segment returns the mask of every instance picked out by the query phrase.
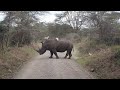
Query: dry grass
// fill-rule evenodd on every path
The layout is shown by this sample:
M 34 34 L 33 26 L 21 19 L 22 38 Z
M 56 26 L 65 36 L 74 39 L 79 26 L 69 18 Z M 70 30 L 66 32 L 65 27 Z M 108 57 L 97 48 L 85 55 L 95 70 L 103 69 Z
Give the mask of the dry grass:
M 29 46 L 25 46 L 20 48 L 14 47 L 16 48 L 10 48 L 10 50 L 4 54 L 2 54 L 4 55 L 0 54 L 0 79 L 9 79 L 13 77 L 14 73 L 18 71 L 24 63 L 28 60 L 34 55 L 35 55 L 35 51 Z
M 82 42 L 77 45 L 77 49 L 75 50 L 79 50 L 77 55 L 79 58 L 77 59 L 78 63 L 79 63 L 85 67 L 90 71 L 92 70 L 93 75 L 94 75 L 99 79 L 120 79 L 120 46 L 110 46 L 110 47 L 102 45 L 97 46 L 97 50 L 94 46 L 94 49 L 85 49 L 88 48 L 89 45 L 85 45 L 88 43 L 86 42 L 84 43 Z M 83 48 L 81 51 L 79 47 L 82 47 Z M 83 51 L 86 50 L 88 51 Z

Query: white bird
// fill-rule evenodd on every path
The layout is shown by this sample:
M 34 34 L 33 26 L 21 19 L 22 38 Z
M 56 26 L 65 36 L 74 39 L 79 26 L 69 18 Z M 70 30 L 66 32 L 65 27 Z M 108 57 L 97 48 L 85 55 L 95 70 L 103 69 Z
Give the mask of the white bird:
M 89 53 L 90 56 L 93 54 Z
M 57 42 L 59 39 L 60 38 L 56 38 Z

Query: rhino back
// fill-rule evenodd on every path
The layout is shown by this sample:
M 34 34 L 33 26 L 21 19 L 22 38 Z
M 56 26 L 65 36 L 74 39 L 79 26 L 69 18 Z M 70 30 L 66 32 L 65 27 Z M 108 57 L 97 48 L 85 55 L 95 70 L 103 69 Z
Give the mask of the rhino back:
M 69 49 L 72 49 L 73 47 L 72 43 L 71 43 L 68 41 L 64 41 L 58 40 L 60 41 L 54 40 L 47 40 L 44 45 L 44 49 L 45 48 L 48 50 L 56 49 L 58 53 L 59 52 L 63 52 Z
M 56 48 L 56 45 L 57 41 L 53 40 L 46 40 L 44 43 L 43 48 L 47 48 L 45 49 L 50 50 Z
M 64 51 L 72 49 L 73 47 L 72 43 L 71 43 L 68 41 L 58 41 L 56 49 L 58 52 L 64 52 Z

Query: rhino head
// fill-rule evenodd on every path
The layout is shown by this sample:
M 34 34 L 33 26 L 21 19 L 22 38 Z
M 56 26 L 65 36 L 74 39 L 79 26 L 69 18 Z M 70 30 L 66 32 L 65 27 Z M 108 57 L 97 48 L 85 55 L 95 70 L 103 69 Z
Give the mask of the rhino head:
M 40 42 L 42 43 L 42 47 L 38 50 L 36 50 L 40 55 L 44 54 L 46 51 L 46 49 L 43 44 L 44 44 L 44 41 Z
M 38 50 L 35 50 L 41 55 L 45 53 L 46 51 L 46 49 L 42 48 Z

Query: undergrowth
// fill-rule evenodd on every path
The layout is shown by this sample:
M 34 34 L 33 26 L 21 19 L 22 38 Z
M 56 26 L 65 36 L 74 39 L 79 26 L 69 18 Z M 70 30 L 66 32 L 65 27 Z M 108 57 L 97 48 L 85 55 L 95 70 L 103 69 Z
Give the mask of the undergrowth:
M 80 42 L 82 43 L 78 43 L 76 46 L 77 54 L 78 59 L 77 57 L 77 62 L 83 66 L 84 67 L 85 67 L 90 71 L 99 79 L 119 79 L 120 77 L 120 45 L 116 45 L 108 46 L 104 44 L 96 44 L 96 42 L 94 41 L 90 41 L 87 39 L 85 39 Z
M 0 55 L 0 79 L 9 79 L 13 77 L 14 73 L 18 71 L 25 62 L 35 55 L 35 51 L 29 46 L 25 46 L 23 47 L 18 47 L 20 48 L 16 47 L 12 48 L 12 47 L 7 51 L 3 54 L 2 52 Z

